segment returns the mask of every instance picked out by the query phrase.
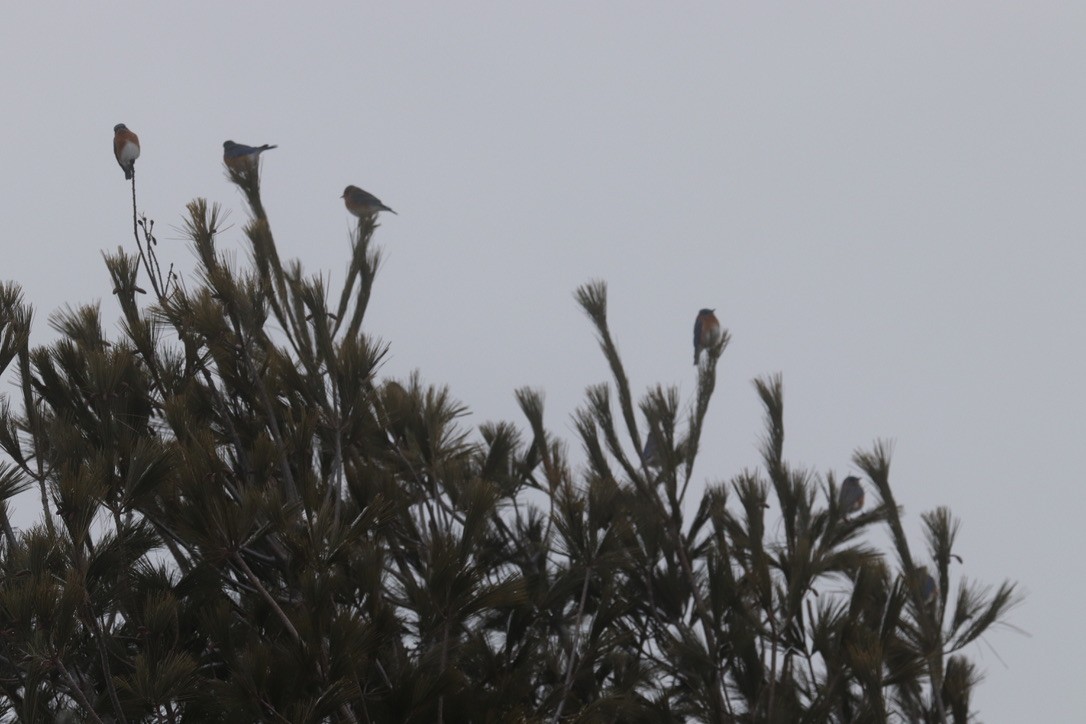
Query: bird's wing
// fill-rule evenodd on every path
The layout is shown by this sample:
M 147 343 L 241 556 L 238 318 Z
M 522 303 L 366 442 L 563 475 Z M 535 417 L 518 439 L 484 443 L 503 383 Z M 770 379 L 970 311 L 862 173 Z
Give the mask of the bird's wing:
M 258 152 L 258 149 L 253 147 L 241 144 L 236 144 L 224 152 L 225 157 L 236 158 Z
M 361 189 L 358 189 L 352 194 L 354 202 L 371 206 L 383 206 L 378 198 L 366 191 Z

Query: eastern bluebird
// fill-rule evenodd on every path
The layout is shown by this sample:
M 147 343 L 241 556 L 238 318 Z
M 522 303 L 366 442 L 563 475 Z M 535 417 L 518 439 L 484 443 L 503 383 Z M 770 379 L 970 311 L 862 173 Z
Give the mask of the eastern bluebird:
M 223 144 L 224 152 L 223 159 L 225 164 L 232 169 L 239 171 L 256 166 L 262 152 L 267 150 L 277 148 L 277 145 L 266 144 L 258 147 L 253 147 L 227 140 Z
M 373 195 L 353 185 L 348 185 L 340 198 L 344 199 L 347 210 L 352 214 L 358 217 L 372 216 L 383 210 L 396 214 L 391 208 L 385 205 Z
M 126 180 L 132 180 L 134 173 L 134 163 L 140 154 L 140 147 L 137 135 L 131 131 L 123 123 L 115 125 L 114 148 L 115 156 L 125 175 Z
M 932 603 L 938 595 L 938 586 L 935 580 L 928 572 L 927 567 L 921 566 L 917 571 L 917 578 L 922 601 L 926 604 Z
M 839 505 L 846 515 L 858 511 L 863 507 L 865 495 L 864 489 L 859 478 L 854 476 L 848 476 L 843 480 L 838 499 Z
M 699 312 L 695 321 L 694 330 L 694 364 L 698 365 L 701 350 L 710 346 L 717 338 L 720 332 L 720 322 L 715 316 L 713 309 L 702 308 Z
M 650 468 L 658 468 L 662 467 L 662 462 L 661 455 L 663 446 L 660 435 L 655 428 L 650 428 L 647 437 L 642 454 L 642 462 L 645 467 Z

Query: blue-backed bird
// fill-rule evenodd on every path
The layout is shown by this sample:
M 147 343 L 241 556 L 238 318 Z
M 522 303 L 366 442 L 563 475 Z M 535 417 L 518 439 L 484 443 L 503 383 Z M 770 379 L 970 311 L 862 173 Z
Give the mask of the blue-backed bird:
M 838 499 L 839 506 L 846 515 L 852 513 L 859 511 L 864 506 L 865 493 L 864 489 L 859 478 L 855 476 L 848 476 L 843 480 Z
M 643 465 L 648 468 L 658 468 L 662 467 L 663 442 L 659 433 L 655 427 L 650 427 L 641 456 Z
M 228 140 L 223 143 L 224 151 L 223 158 L 225 164 L 232 169 L 240 171 L 248 167 L 255 167 L 258 163 L 260 154 L 267 150 L 277 148 L 277 145 L 271 145 L 267 144 L 256 147 L 240 144 Z
M 698 365 L 701 351 L 709 347 L 719 336 L 721 325 L 714 313 L 715 309 L 702 308 L 699 312 L 695 321 L 693 338 L 694 346 L 694 364 Z
M 920 596 L 924 604 L 931 604 L 936 598 L 939 591 L 938 586 L 935 580 L 929 573 L 926 567 L 922 566 L 917 570 L 917 580 L 919 587 Z
M 140 146 L 138 136 L 127 128 L 122 122 L 114 127 L 114 139 L 113 143 L 116 160 L 124 172 L 126 180 L 132 180 L 134 173 L 134 164 L 140 153 Z
M 340 198 L 344 199 L 347 210 L 352 214 L 358 217 L 375 216 L 379 211 L 388 211 L 395 214 L 396 212 L 381 202 L 378 198 L 358 187 L 349 184 Z

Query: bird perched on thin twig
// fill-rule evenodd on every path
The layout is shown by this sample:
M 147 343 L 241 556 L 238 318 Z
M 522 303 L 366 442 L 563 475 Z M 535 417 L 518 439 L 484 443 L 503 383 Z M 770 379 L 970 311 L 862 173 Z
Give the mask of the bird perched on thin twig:
M 126 180 L 132 180 L 134 173 L 134 164 L 140 153 L 140 146 L 138 136 L 128 129 L 122 122 L 114 127 L 114 148 L 115 156 L 125 175 Z
M 347 210 L 352 214 L 358 217 L 374 216 L 381 211 L 388 211 L 395 214 L 394 210 L 382 203 L 378 198 L 356 186 L 348 185 L 340 198 L 344 199 Z
M 232 169 L 240 171 L 257 166 L 261 153 L 267 150 L 277 148 L 277 145 L 271 145 L 267 144 L 256 147 L 240 144 L 228 140 L 223 143 L 224 152 L 223 159 L 225 164 Z
M 855 476 L 848 476 L 843 480 L 838 499 L 839 506 L 845 515 L 861 510 L 864 504 L 865 492 L 863 487 L 859 478 Z
M 698 364 L 701 351 L 709 347 L 718 337 L 720 333 L 720 321 L 714 316 L 715 309 L 702 308 L 699 312 L 695 321 L 694 330 L 694 365 Z

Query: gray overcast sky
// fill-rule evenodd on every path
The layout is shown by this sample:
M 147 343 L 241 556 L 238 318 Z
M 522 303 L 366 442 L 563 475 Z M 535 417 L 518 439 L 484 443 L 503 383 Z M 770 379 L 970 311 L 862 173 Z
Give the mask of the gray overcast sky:
M 280 144 L 264 161 L 265 200 L 282 253 L 339 279 L 347 260 L 349 219 L 338 197 L 348 183 L 368 189 L 400 213 L 384 219 L 376 240 L 387 252 L 367 328 L 392 344 L 384 373 L 446 385 L 474 411 L 468 424 L 504 417 L 519 422 L 512 391 L 523 384 L 545 388 L 551 429 L 573 440 L 569 417 L 587 385 L 607 379 L 605 363 L 570 293 L 592 277 L 609 282 L 613 329 L 637 391 L 659 381 L 693 391 L 690 331 L 697 308 L 712 306 L 735 339 L 724 360 L 698 469 L 709 480 L 725 479 L 756 462 L 761 413 L 749 380 L 778 370 L 785 375 L 787 450 L 792 462 L 847 475 L 852 451 L 881 437 L 896 441 L 893 483 L 918 546 L 921 511 L 948 504 L 964 522 L 959 548 L 967 575 L 994 584 L 1006 577 L 1019 581 L 1030 596 L 1011 618 L 1027 635 L 1003 629 L 970 650 L 988 674 L 975 703 L 985 722 L 1072 721 L 1086 708 L 1081 665 L 1086 636 L 1074 613 L 1082 600 L 1083 309 L 1086 4 L 985 2 L 667 4 L 630 2 L 302 4 L 240 2 L 9 4 L 0 33 L 3 79 L 3 278 L 19 281 L 38 310 L 38 339 L 49 339 L 44 316 L 61 305 L 105 299 L 108 320 L 115 316 L 100 250 L 131 246 L 129 191 L 111 153 L 112 126 L 122 121 L 140 135 L 143 151 L 137 165 L 141 209 L 156 221 L 163 259 L 191 269 L 192 256 L 175 231 L 187 201 L 202 195 L 235 211 L 221 243 L 244 259 L 242 201 L 221 172 L 221 141 Z

